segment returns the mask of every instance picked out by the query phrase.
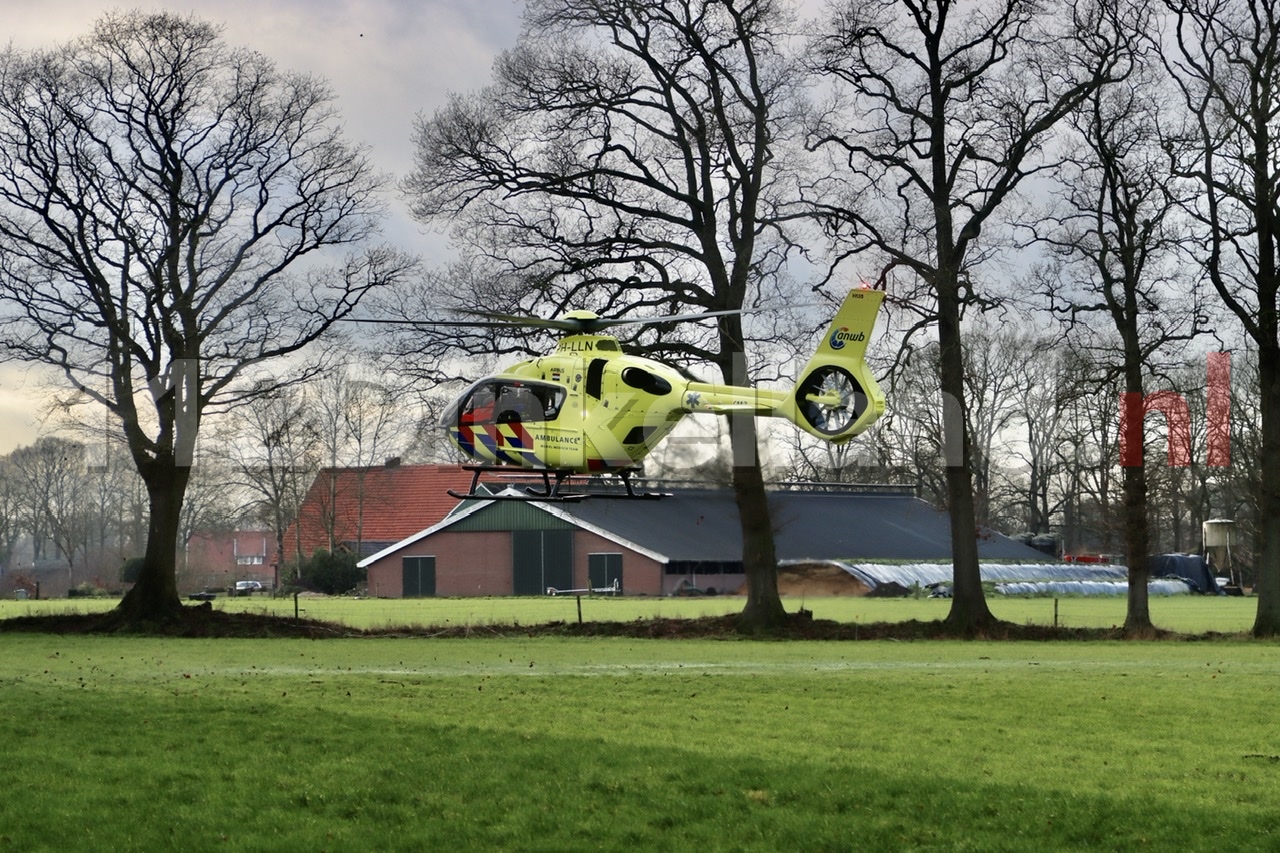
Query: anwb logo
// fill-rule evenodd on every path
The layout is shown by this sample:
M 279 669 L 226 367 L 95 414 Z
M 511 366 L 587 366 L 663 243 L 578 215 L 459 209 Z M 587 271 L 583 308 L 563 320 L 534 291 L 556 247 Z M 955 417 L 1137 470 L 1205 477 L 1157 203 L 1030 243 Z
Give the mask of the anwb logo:
M 829 343 L 832 349 L 839 350 L 843 348 L 847 342 L 861 342 L 866 340 L 866 334 L 863 332 L 850 332 L 847 327 L 843 327 L 834 331 L 829 339 Z

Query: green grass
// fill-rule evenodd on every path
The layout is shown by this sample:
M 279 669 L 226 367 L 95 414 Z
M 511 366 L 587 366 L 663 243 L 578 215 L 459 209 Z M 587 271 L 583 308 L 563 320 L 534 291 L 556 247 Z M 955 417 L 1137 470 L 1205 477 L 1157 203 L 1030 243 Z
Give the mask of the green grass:
M 816 850 L 932 848 L 955 850 L 1107 849 L 1264 850 L 1280 847 L 1280 814 L 1274 803 L 1280 768 L 1271 721 L 1280 662 L 1276 644 L 1259 642 L 856 643 L 517 638 L 216 641 L 7 634 L 0 653 L 0 791 L 0 849 L 253 850 L 595 849 Z
M 304 616 L 366 629 L 405 626 L 454 626 L 529 625 L 557 621 L 577 621 L 577 602 L 573 596 L 528 598 L 389 599 L 299 598 L 298 606 Z M 1248 631 L 1252 626 L 1257 604 L 1254 598 L 1186 596 L 1151 598 L 1152 620 L 1160 627 L 1185 633 Z M 890 622 L 945 619 L 951 602 L 943 599 L 875 599 L 851 597 L 785 598 L 783 602 L 790 612 L 803 607 L 813 611 L 816 618 L 849 623 Z M 740 612 L 745 600 L 737 595 L 699 598 L 592 597 L 581 600 L 583 618 L 588 621 L 629 621 L 656 616 L 691 617 Z M 1124 597 L 1070 597 L 1057 600 L 1058 624 L 1070 627 L 1106 628 L 1124 623 L 1125 603 Z M 1019 624 L 1054 624 L 1054 598 L 1014 598 L 992 595 L 988 599 L 995 616 Z M 0 619 L 30 613 L 107 610 L 118 602 L 106 598 L 39 601 L 0 601 Z M 218 598 L 214 603 L 215 608 L 293 615 L 295 603 L 292 598 L 255 597 L 251 598 Z

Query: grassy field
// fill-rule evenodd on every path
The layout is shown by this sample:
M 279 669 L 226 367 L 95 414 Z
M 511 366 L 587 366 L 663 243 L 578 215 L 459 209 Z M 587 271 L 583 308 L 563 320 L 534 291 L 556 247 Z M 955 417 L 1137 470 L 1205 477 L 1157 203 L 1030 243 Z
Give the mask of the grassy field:
M 189 850 L 615 850 L 1084 849 L 1273 850 L 1280 846 L 1280 762 L 1273 719 L 1280 668 L 1277 644 L 1258 642 L 754 642 L 490 637 L 481 639 L 193 640 L 8 634 L 0 638 L 0 791 L 0 849 Z
M 459 639 L 207 640 L 0 634 L 0 850 L 251 850 L 594 849 L 817 850 L 926 848 L 956 850 L 1106 849 L 1267 850 L 1280 849 L 1280 760 L 1272 718 L 1280 667 L 1276 643 L 1225 639 L 1195 642 L 787 642 L 536 638 L 506 635 Z M 302 598 L 303 615 L 365 628 L 398 625 L 512 625 L 578 618 L 574 598 L 391 601 Z M 1190 633 L 1247 631 L 1256 600 L 1178 597 L 1152 600 L 1156 623 Z M 926 600 L 811 599 L 802 603 L 820 618 L 867 622 L 943 618 L 949 602 Z M 741 598 L 585 600 L 584 619 L 624 621 L 649 616 L 696 616 L 736 611 Z M 1060 624 L 1103 627 L 1123 621 L 1123 599 L 1060 599 Z M 1008 621 L 1053 623 L 1053 599 L 994 599 L 993 610 Z M 0 616 L 109 608 L 113 601 L 0 602 Z M 218 607 L 293 614 L 293 599 L 220 599 Z
M 406 626 L 458 626 L 529 625 L 557 621 L 577 621 L 578 613 L 575 597 L 531 598 L 386 599 L 300 598 L 296 605 L 304 617 L 333 621 L 360 629 Z M 1151 598 L 1152 620 L 1161 628 L 1187 633 L 1248 631 L 1252 625 L 1257 603 L 1253 598 L 1175 596 Z M 810 609 L 817 618 L 849 623 L 891 622 L 944 619 L 951 602 L 943 599 L 880 599 L 849 597 L 783 598 L 787 610 Z M 735 595 L 699 598 L 584 598 L 581 603 L 584 621 L 629 621 L 656 616 L 691 617 L 740 612 L 745 600 Z M 1061 598 L 1056 603 L 1058 624 L 1068 627 L 1106 628 L 1124 623 L 1125 605 L 1124 597 Z M 1011 598 L 992 595 L 988 602 L 997 617 L 1019 624 L 1054 625 L 1055 600 L 1050 598 Z M 115 599 L 61 599 L 44 601 L 0 601 L 0 618 L 36 613 L 105 610 L 115 606 Z M 293 616 L 295 605 L 293 598 L 252 597 L 248 598 L 219 598 L 212 604 L 219 609 L 264 612 Z

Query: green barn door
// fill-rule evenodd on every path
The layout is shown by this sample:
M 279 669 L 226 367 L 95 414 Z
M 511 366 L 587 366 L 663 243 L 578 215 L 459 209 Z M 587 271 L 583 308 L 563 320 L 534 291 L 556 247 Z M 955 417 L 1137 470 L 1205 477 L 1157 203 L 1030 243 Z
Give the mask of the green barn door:
M 619 592 L 622 588 L 622 563 L 623 555 L 619 553 L 594 553 L 588 555 L 588 586 L 594 590 L 600 590 L 611 587 L 617 581 Z
M 573 555 L 572 530 L 511 530 L 513 553 L 513 594 L 518 595 L 545 595 L 548 587 L 565 590 L 573 587 L 572 561 Z
M 407 598 L 426 597 L 433 597 L 436 593 L 435 556 L 424 557 L 405 557 L 402 562 L 403 578 L 403 597 Z

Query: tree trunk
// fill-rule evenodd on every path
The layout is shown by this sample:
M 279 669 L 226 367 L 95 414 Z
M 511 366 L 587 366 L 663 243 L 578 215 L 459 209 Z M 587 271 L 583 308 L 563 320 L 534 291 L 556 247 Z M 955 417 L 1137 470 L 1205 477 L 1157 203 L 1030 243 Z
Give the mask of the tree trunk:
M 273 588 L 278 591 L 282 584 L 282 578 L 281 571 L 285 556 L 286 528 L 287 524 L 280 509 L 279 503 L 277 502 L 274 515 L 275 553 L 273 564 Z
M 945 471 L 953 566 L 953 585 L 951 607 L 945 622 L 950 630 L 970 635 L 997 622 L 988 607 L 981 582 L 977 543 L 977 515 L 972 473 L 972 449 L 965 409 L 963 350 L 960 329 L 959 294 L 953 276 L 946 286 L 938 285 L 940 368 L 940 386 L 943 406 Z
M 1130 310 L 1124 318 L 1128 321 L 1120 330 L 1124 337 L 1125 389 L 1120 402 L 1120 449 L 1122 472 L 1122 518 L 1128 574 L 1128 586 L 1124 630 L 1127 637 L 1149 637 L 1154 631 L 1149 612 L 1149 587 L 1150 525 L 1147 506 L 1148 486 L 1145 464 L 1145 425 L 1146 403 L 1142 372 L 1143 358 L 1138 343 L 1137 314 Z M 1127 303 L 1136 302 L 1132 296 L 1127 294 Z
M 770 630 L 783 624 L 787 618 L 777 588 L 777 563 L 774 535 L 758 450 L 757 425 L 754 414 L 736 413 L 728 417 L 732 459 L 732 480 L 742 533 L 742 558 L 748 593 L 747 602 L 739 619 L 740 630 L 751 633 Z M 724 381 L 737 386 L 750 385 L 740 317 L 731 315 L 720 319 L 720 349 L 723 359 L 719 366 Z M 733 304 L 742 305 L 740 297 Z
M 183 609 L 176 587 L 176 552 L 183 499 L 190 474 L 190 468 L 170 462 L 153 462 L 143 474 L 148 494 L 150 512 L 147 542 L 143 563 L 136 582 L 116 609 L 115 618 L 127 625 L 167 622 L 179 618 Z
M 973 490 L 967 467 L 947 467 L 946 478 L 948 495 L 953 565 L 953 585 L 951 607 L 945 622 L 949 628 L 959 633 L 971 634 L 994 624 L 996 620 L 989 609 L 982 589 L 977 545 L 976 516 Z
M 772 531 L 768 528 L 769 518 L 766 493 L 757 468 L 754 474 L 747 469 L 734 469 L 734 487 L 743 533 L 743 562 L 748 594 L 747 602 L 740 617 L 742 627 L 749 631 L 767 630 L 784 624 L 786 614 L 778 593 L 775 550 Z
M 1252 634 L 1259 637 L 1274 637 L 1280 634 L 1280 347 L 1273 346 L 1260 348 L 1259 357 L 1261 450 L 1260 455 L 1259 544 L 1255 569 L 1255 591 L 1259 600 Z
M 1147 494 L 1147 485 L 1144 465 L 1124 467 L 1123 507 L 1128 577 L 1127 607 L 1124 628 L 1126 635 L 1136 637 L 1149 636 L 1154 630 L 1149 611 L 1149 577 L 1148 560 L 1150 550 L 1146 500 Z M 1141 440 L 1141 429 L 1137 437 Z
M 741 615 L 741 624 L 744 630 L 755 631 L 765 630 L 782 625 L 787 617 L 777 588 L 777 561 L 768 501 L 756 446 L 756 427 L 753 417 L 731 417 L 730 433 L 734 448 L 733 485 L 743 536 L 743 564 L 749 598 Z

